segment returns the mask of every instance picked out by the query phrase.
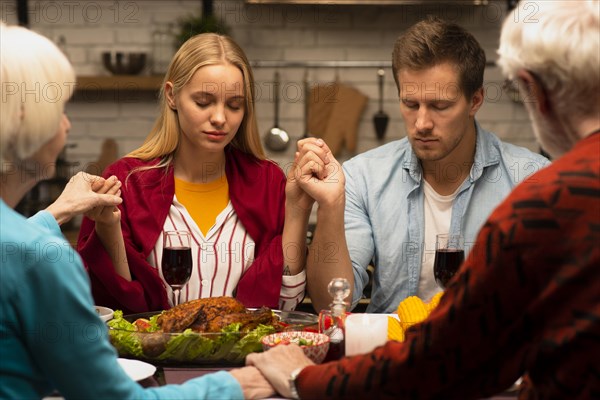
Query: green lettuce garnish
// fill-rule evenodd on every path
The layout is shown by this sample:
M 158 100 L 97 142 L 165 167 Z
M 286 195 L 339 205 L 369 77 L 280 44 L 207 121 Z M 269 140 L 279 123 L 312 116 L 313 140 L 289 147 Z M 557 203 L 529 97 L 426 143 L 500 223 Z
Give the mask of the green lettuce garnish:
M 220 333 L 198 333 L 188 329 L 181 333 L 160 335 L 160 333 L 153 334 L 152 352 L 149 346 L 151 332 L 161 330 L 156 321 L 160 314 L 155 315 L 150 318 L 150 328 L 145 332 L 138 332 L 135 325 L 123 318 L 122 311 L 116 310 L 112 320 L 108 322 L 111 342 L 120 355 L 154 360 L 184 362 L 192 363 L 196 362 L 227 361 L 237 363 L 241 363 L 249 353 L 262 351 L 261 340 L 263 336 L 275 332 L 275 327 L 268 325 L 261 325 L 245 334 L 240 331 L 241 323 L 233 323 L 222 329 Z
M 112 344 L 115 347 L 119 354 L 135 356 L 136 357 L 143 357 L 141 341 L 136 333 L 136 329 L 133 324 L 123 318 L 123 314 L 121 310 L 116 310 L 114 313 L 113 319 L 107 322 L 108 326 L 113 329 L 109 329 L 109 337 Z
M 263 350 L 261 341 L 262 337 L 275 332 L 275 328 L 270 325 L 259 324 L 254 330 L 250 331 L 236 343 L 234 345 L 227 359 L 234 358 L 230 361 L 241 361 L 249 354 L 253 352 L 260 352 Z

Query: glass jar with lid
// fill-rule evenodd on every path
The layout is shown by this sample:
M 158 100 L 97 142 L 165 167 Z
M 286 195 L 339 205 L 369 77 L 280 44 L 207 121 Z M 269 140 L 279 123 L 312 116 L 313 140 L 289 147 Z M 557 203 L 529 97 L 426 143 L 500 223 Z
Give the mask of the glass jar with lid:
M 172 58 L 175 52 L 174 43 L 174 27 L 173 23 L 158 23 L 155 30 L 152 33 L 152 65 L 151 70 L 153 75 L 162 75 L 166 73 Z

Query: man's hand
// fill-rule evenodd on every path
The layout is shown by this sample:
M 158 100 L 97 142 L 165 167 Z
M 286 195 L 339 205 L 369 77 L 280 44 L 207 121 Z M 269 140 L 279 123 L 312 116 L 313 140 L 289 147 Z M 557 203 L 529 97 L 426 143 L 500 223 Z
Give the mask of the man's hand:
M 68 221 L 73 217 L 87 212 L 96 207 L 112 207 L 116 206 L 122 202 L 120 189 L 121 184 L 116 177 L 111 177 L 106 180 L 104 178 L 88 174 L 83 172 L 79 172 L 70 179 L 60 196 L 46 210 L 52 214 L 60 225 Z M 96 189 L 104 192 L 102 193 L 96 193 Z
M 280 345 L 261 353 L 251 353 L 246 358 L 246 364 L 255 366 L 259 370 L 275 389 L 279 394 L 285 397 L 291 397 L 289 382 L 290 375 L 295 369 L 312 365 L 314 364 L 304 353 L 300 347 L 294 344 L 288 345 Z
M 298 149 L 296 153 L 293 166 L 288 173 L 286 189 L 286 199 L 290 202 L 306 209 L 311 209 L 315 200 L 320 206 L 342 204 L 343 208 L 345 178 L 339 163 L 334 157 L 330 150 L 322 139 L 308 138 L 298 141 Z
M 273 396 L 275 392 L 274 388 L 269 383 L 257 368 L 253 367 L 245 367 L 231 370 L 229 372 L 241 385 L 245 399 L 259 399 Z

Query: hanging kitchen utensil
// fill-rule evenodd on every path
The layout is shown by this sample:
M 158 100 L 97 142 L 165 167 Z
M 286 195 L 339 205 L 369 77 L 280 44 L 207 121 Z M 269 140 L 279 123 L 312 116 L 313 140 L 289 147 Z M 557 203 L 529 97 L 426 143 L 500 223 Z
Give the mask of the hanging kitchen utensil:
M 383 110 L 383 104 L 384 96 L 383 92 L 384 86 L 384 77 L 385 73 L 384 69 L 380 68 L 377 72 L 378 76 L 379 92 L 379 111 L 374 115 L 373 120 L 375 128 L 376 135 L 379 140 L 384 138 L 389 121 L 389 117 Z
M 308 78 L 308 70 L 306 68 L 303 81 L 304 101 L 304 131 L 303 138 L 307 138 L 311 136 L 309 130 L 309 111 L 311 91 L 310 84 Z
M 288 148 L 290 140 L 287 132 L 279 127 L 279 96 L 280 76 L 277 70 L 274 77 L 273 91 L 274 89 L 274 126 L 267 133 L 265 137 L 265 146 L 270 150 L 276 152 L 280 152 L 284 151 Z

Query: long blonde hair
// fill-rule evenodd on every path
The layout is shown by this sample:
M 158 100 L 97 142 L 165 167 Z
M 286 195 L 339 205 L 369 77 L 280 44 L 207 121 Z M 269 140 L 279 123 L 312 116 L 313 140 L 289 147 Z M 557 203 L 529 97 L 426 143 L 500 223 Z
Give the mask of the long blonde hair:
M 163 82 L 159 97 L 160 114 L 142 146 L 126 155 L 147 161 L 157 158 L 162 159 L 155 167 L 161 168 L 171 164 L 180 140 L 179 125 L 176 112 L 168 106 L 164 90 L 166 82 L 171 82 L 173 86 L 173 95 L 177 94 L 190 80 L 198 69 L 205 66 L 227 63 L 236 67 L 241 71 L 244 80 L 245 104 L 245 113 L 239 129 L 230 145 L 261 160 L 266 158 L 260 139 L 254 109 L 255 100 L 254 79 L 247 57 L 241 48 L 230 37 L 211 33 L 196 35 L 185 42 L 177 52 L 171 62 Z

